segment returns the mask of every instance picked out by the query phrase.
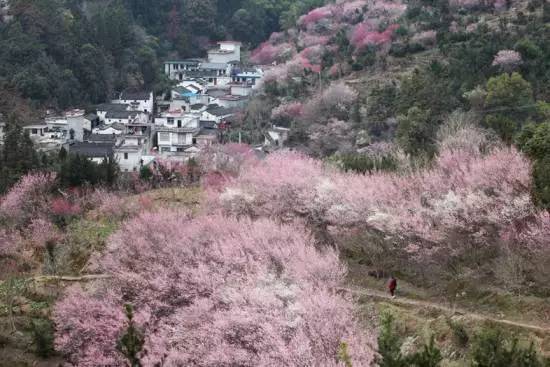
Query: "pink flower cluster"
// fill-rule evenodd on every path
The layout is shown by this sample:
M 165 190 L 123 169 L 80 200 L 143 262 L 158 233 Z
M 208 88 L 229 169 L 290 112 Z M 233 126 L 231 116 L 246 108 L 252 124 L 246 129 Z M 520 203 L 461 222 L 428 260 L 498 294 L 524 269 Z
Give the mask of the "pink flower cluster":
M 354 365 L 367 366 L 373 363 L 374 355 L 371 336 L 356 321 L 352 304 L 332 290 L 342 282 L 345 271 L 334 250 L 317 251 L 309 235 L 297 226 L 280 226 L 266 219 L 255 221 L 243 218 L 239 220 L 215 215 L 191 219 L 184 212 L 162 211 L 154 214 L 144 214 L 126 224 L 109 242 L 105 255 L 97 265 L 113 278 L 86 290 L 76 286 L 57 304 L 54 314 L 57 348 L 68 356 L 72 363 L 80 366 L 123 365 L 123 357 L 116 349 L 116 343 L 124 328 L 123 305 L 128 302 L 135 306 L 137 323 L 145 337 L 145 345 L 140 357 L 144 365 L 188 365 L 213 367 L 221 365 L 260 366 L 288 365 L 339 366 L 337 355 L 341 343 L 346 342 Z
M 228 213 L 278 218 L 287 221 L 297 218 L 315 218 L 316 223 L 320 222 L 340 228 L 351 226 L 367 226 L 398 236 L 407 236 L 431 243 L 445 244 L 444 239 L 453 233 L 466 233 L 477 238 L 496 228 L 505 228 L 517 218 L 522 218 L 536 211 L 530 199 L 530 165 L 528 160 L 512 148 L 495 147 L 488 155 L 472 149 L 443 150 L 431 168 L 405 175 L 377 173 L 366 176 L 340 172 L 325 167 L 319 162 L 296 153 L 282 152 L 270 156 L 253 170 L 243 172 L 235 183 L 231 185 L 220 196 L 220 203 Z
M 394 32 L 400 25 L 394 24 L 389 26 L 385 31 L 381 32 L 378 31 L 374 24 L 369 21 L 366 21 L 356 26 L 352 33 L 350 41 L 355 47 L 359 49 L 363 48 L 367 46 L 377 46 L 389 43 L 391 42 Z
M 59 197 L 52 200 L 51 204 L 51 213 L 56 216 L 65 217 L 69 217 L 79 215 L 81 212 L 81 206 L 77 203 L 72 203 L 68 200 L 62 197 Z
M 55 181 L 55 175 L 47 173 L 33 173 L 22 177 L 18 183 L 9 190 L 5 197 L 0 200 L 0 218 L 16 226 L 22 226 L 28 224 L 32 218 L 37 218 L 48 212 L 48 196 L 54 185 Z
M 321 20 L 322 19 L 328 18 L 332 16 L 332 7 L 330 6 L 323 6 L 325 7 L 317 8 L 312 10 L 307 14 L 303 16 L 299 19 L 299 24 L 307 27 L 308 26 Z
M 516 51 L 512 50 L 500 50 L 495 57 L 493 61 L 492 65 L 500 67 L 504 71 L 508 72 L 512 71 L 523 63 L 523 61 L 520 53 Z
M 294 46 L 288 43 L 283 43 L 275 45 L 268 41 L 263 43 L 251 53 L 250 61 L 255 64 L 266 65 L 287 60 L 294 52 Z
M 271 116 L 273 120 L 278 120 L 283 119 L 285 120 L 290 119 L 294 119 L 300 117 L 303 113 L 304 107 L 302 103 L 298 101 L 288 103 L 284 103 L 280 105 L 272 110 L 272 116 Z

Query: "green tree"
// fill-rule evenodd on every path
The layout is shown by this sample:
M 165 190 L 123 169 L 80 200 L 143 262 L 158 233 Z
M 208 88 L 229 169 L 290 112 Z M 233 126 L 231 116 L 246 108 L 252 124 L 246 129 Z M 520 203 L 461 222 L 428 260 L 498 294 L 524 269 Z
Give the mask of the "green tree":
M 408 154 L 415 156 L 424 156 L 429 158 L 433 156 L 436 150 L 434 142 L 437 127 L 431 119 L 429 110 L 423 110 L 417 107 L 413 107 L 408 110 L 407 115 L 401 115 L 398 117 L 397 140 L 401 148 Z
M 4 143 L 1 147 L 0 154 L 0 192 L 4 192 L 20 179 L 20 177 L 31 171 L 41 167 L 39 156 L 35 150 L 34 145 L 28 134 L 25 133 L 19 122 L 13 114 L 8 120 L 5 129 Z
M 538 125 L 532 123 L 525 126 L 517 137 L 516 142 L 521 150 L 525 152 L 533 161 L 533 199 L 539 206 L 546 209 L 550 209 L 550 122 L 545 122 Z
M 486 113 L 485 124 L 496 131 L 505 141 L 510 142 L 513 136 L 521 127 L 529 116 L 531 116 L 535 111 L 533 92 L 531 85 L 517 72 L 510 74 L 505 73 L 489 79 L 486 89 L 487 93 L 485 99 L 484 107 Z
M 128 304 L 125 307 L 125 312 L 127 319 L 127 326 L 124 333 L 123 333 L 118 342 L 117 348 L 128 360 L 130 367 L 141 367 L 142 365 L 140 361 L 139 355 L 143 347 L 144 339 L 142 332 L 135 326 L 133 307 Z
M 541 207 L 547 210 L 550 210 L 550 157 L 545 157 L 541 159 L 534 162 L 533 171 L 533 198 L 536 204 Z
M 394 317 L 388 313 L 382 314 L 380 332 L 378 338 L 378 351 L 381 357 L 379 364 L 380 367 L 403 367 L 407 366 L 406 362 L 401 353 L 401 349 L 402 343 L 399 336 L 395 330 L 394 323 Z

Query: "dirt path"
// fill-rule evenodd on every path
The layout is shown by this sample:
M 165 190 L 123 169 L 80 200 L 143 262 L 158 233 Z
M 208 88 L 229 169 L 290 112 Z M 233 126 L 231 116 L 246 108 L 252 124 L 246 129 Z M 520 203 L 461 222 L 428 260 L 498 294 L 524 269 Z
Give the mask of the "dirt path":
M 454 309 L 437 303 L 423 301 L 400 297 L 393 298 L 386 293 L 380 291 L 369 289 L 359 289 L 341 288 L 339 291 L 357 296 L 361 296 L 383 300 L 394 304 L 401 305 L 430 308 L 446 313 L 454 315 L 463 315 L 475 320 L 484 321 L 489 321 L 500 324 L 522 328 L 537 332 L 550 333 L 550 327 L 546 326 L 541 326 L 509 320 L 496 318 L 480 314 L 474 313 L 458 308 Z

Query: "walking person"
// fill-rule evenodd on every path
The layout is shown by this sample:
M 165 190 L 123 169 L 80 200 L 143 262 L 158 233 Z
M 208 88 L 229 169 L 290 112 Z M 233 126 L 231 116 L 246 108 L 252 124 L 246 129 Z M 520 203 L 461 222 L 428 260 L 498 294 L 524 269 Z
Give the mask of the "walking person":
M 392 275 L 390 278 L 388 282 L 388 288 L 389 292 L 393 299 L 394 297 L 395 299 L 395 293 L 397 286 L 397 279 Z

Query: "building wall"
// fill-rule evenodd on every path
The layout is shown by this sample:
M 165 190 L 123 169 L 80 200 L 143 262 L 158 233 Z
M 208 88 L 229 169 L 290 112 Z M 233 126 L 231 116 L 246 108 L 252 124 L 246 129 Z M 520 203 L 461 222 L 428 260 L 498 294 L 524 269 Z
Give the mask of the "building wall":
M 129 121 L 128 119 L 116 119 L 108 118 L 110 119 L 106 119 L 105 122 L 108 125 L 112 125 L 110 124 L 118 123 L 122 124 L 127 125 Z
M 231 86 L 231 95 L 243 96 L 247 96 L 251 94 L 252 90 L 252 88 L 243 86 L 235 85 L 233 86 Z
M 154 94 L 150 93 L 150 98 L 147 100 L 113 100 L 112 103 L 122 104 L 126 104 L 130 105 L 133 103 L 138 103 L 137 109 L 135 110 L 147 113 L 152 113 L 154 108 L 154 100 L 153 95 Z
M 182 148 L 184 146 L 188 146 L 193 144 L 193 134 L 189 133 L 162 132 L 161 132 L 158 132 L 157 135 L 158 146 L 161 153 L 167 150 L 170 152 L 177 152 L 178 148 Z
M 83 141 L 84 137 L 84 130 L 91 131 L 92 127 L 90 121 L 85 119 L 84 116 L 77 116 L 73 117 L 67 117 L 67 126 L 68 130 L 67 132 L 67 136 L 70 137 L 71 128 L 74 132 L 74 140 L 79 141 Z
M 115 157 L 120 167 L 121 171 L 126 172 L 131 172 L 139 170 L 140 166 L 140 162 L 142 158 L 142 151 L 138 151 L 124 152 L 118 151 L 115 153 Z M 127 156 L 124 155 L 127 154 Z
M 230 61 L 240 60 L 240 49 L 238 53 L 237 51 L 230 53 L 217 53 L 216 51 L 210 52 L 208 54 L 208 61 L 211 63 L 224 63 L 226 64 L 232 62 Z

